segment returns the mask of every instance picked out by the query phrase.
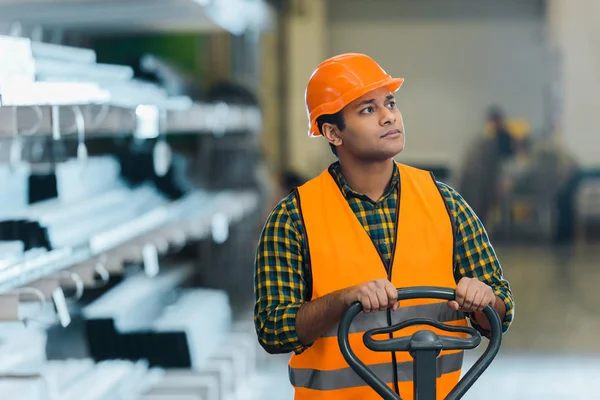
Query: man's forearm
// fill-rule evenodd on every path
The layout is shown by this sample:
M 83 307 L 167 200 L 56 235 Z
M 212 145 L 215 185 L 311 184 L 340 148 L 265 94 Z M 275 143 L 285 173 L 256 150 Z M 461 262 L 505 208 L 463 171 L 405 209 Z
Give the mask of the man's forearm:
M 506 306 L 503 300 L 499 297 L 495 295 L 495 301 L 493 306 L 495 310 L 498 314 L 501 322 L 502 322 L 506 314 Z M 477 324 L 483 329 L 490 332 L 491 327 L 489 322 L 487 318 L 483 312 L 476 312 L 474 313 Z
M 343 291 L 337 291 L 309 302 L 304 303 L 298 311 L 295 324 L 297 336 L 303 345 L 307 345 L 311 344 L 337 324 L 348 309 L 342 297 Z

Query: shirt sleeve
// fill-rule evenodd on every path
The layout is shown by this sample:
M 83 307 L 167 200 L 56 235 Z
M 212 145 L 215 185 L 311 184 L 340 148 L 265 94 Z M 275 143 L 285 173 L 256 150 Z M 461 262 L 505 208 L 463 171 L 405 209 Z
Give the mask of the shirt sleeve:
M 450 206 L 455 223 L 456 235 L 456 241 L 455 278 L 457 282 L 463 277 L 476 278 L 490 286 L 496 295 L 503 301 L 506 308 L 506 313 L 502 322 L 504 333 L 508 330 L 513 320 L 514 314 L 514 298 L 508 281 L 504 279 L 501 265 L 491 244 L 487 233 L 481 221 L 472 209 L 458 192 L 443 183 L 438 183 L 443 194 Z M 470 319 L 473 326 L 481 331 L 474 317 Z
M 295 321 L 298 310 L 305 301 L 308 286 L 303 275 L 303 237 L 293 216 L 297 216 L 296 197 L 292 194 L 279 203 L 268 217 L 260 236 L 255 259 L 254 287 L 255 299 L 254 317 L 255 327 L 259 342 L 266 351 L 272 354 L 294 352 L 298 354 L 304 351 L 308 346 L 301 345 L 295 330 Z

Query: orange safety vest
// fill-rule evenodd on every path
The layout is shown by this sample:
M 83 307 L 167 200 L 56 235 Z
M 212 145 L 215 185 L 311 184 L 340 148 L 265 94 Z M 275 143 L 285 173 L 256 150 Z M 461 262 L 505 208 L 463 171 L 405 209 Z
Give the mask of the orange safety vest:
M 351 208 L 331 175 L 326 171 L 298 188 L 299 202 L 305 229 L 305 237 L 310 257 L 309 263 L 312 275 L 312 301 L 335 291 L 377 279 L 388 278 L 395 287 L 434 286 L 457 288 L 453 273 L 454 257 L 454 229 L 449 210 L 430 172 L 398 164 L 400 172 L 400 194 L 397 206 L 394 247 L 392 252 L 393 262 L 389 272 L 380 254 Z M 363 333 L 372 328 L 386 326 L 415 317 L 427 317 L 456 326 L 468 326 L 464 313 L 451 311 L 444 300 L 430 299 L 414 299 L 401 302 L 399 310 L 359 314 L 353 321 L 348 340 L 356 356 L 393 389 L 396 375 L 402 400 L 413 400 L 413 360 L 408 352 L 372 352 L 362 342 Z M 336 325 L 302 353 L 292 355 L 289 364 L 289 376 L 295 391 L 295 400 L 364 400 L 381 398 L 348 365 L 339 350 Z M 442 400 L 457 383 L 461 374 L 463 351 L 443 351 L 438 358 L 437 398 Z M 430 329 L 439 334 L 465 337 L 465 334 L 454 334 L 423 326 L 412 326 L 395 333 L 394 337 L 409 336 L 420 329 Z

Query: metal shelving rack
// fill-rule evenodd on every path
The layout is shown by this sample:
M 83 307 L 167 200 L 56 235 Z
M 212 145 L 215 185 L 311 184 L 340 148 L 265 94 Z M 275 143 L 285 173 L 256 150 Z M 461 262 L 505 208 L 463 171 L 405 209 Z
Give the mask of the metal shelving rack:
M 83 64 L 98 67 L 90 81 L 59 82 L 40 78 L 40 70 L 30 72 L 32 79 L 0 80 L 0 138 L 33 137 L 51 136 L 55 140 L 77 136 L 80 141 L 94 137 L 128 136 L 149 139 L 181 134 L 192 134 L 221 136 L 242 131 L 257 134 L 262 128 L 259 108 L 223 103 L 197 103 L 186 97 L 166 97 L 159 89 L 134 81 L 129 67 L 96 64 L 95 54 L 91 50 L 38 41 L 44 33 L 59 34 L 65 29 L 90 33 L 194 30 L 199 31 L 228 31 L 236 35 L 248 30 L 257 31 L 268 28 L 272 18 L 272 11 L 265 1 L 241 0 L 136 0 L 126 2 L 115 0 L 0 0 L 0 31 L 18 36 L 27 30 L 30 37 L 0 37 L 0 57 L 2 40 L 15 42 L 15 49 L 26 56 L 48 56 L 49 60 L 74 59 Z M 229 224 L 255 211 L 259 195 L 248 190 L 204 192 L 197 190 L 182 199 L 164 204 L 149 212 L 94 236 L 87 243 L 59 248 L 4 266 L 0 271 L 0 293 L 24 286 L 57 272 L 101 258 L 107 262 L 114 264 L 132 256 L 131 251 L 124 256 L 122 249 L 127 247 L 138 253 L 133 257 L 141 257 L 142 249 L 152 245 L 155 252 L 176 242 L 206 238 L 213 234 L 215 216 Z M 118 84 L 106 89 L 101 82 L 107 77 L 131 86 L 132 90 L 119 92 Z M 49 61 L 38 68 L 54 71 L 64 66 Z M 156 97 L 136 93 L 136 85 Z
M 243 297 L 240 286 L 248 286 L 247 245 L 261 207 L 261 194 L 256 184 L 238 183 L 247 177 L 234 168 L 213 167 L 214 154 L 233 156 L 247 172 L 254 164 L 237 154 L 253 150 L 262 129 L 262 113 L 258 107 L 218 101 L 204 103 L 185 96 L 169 96 L 164 88 L 137 79 L 129 66 L 97 63 L 95 51 L 83 48 L 76 36 L 153 32 L 230 32 L 243 51 L 235 56 L 232 69 L 247 82 L 258 76 L 257 52 L 259 32 L 270 28 L 274 15 L 265 0 L 0 0 L 0 176 L 7 182 L 0 203 L 0 223 L 11 223 L 28 225 L 17 240 L 0 238 L 0 318 L 6 321 L 21 321 L 18 310 L 27 301 L 21 295 L 37 292 L 42 310 L 30 318 L 23 332 L 50 345 L 28 352 L 38 358 L 51 348 L 61 361 L 52 365 L 44 360 L 32 360 L 34 373 L 17 377 L 27 384 L 17 391 L 17 398 L 28 397 L 23 391 L 45 380 L 35 369 L 50 369 L 59 375 L 84 368 L 77 376 L 62 384 L 64 391 L 52 399 L 90 398 L 126 398 L 146 399 L 187 393 L 250 400 L 255 369 L 260 363 L 250 320 L 244 311 L 228 316 L 226 302 L 209 302 L 197 293 L 218 289 L 230 299 Z M 119 336 L 102 331 L 100 339 L 82 335 L 82 316 L 98 294 L 102 298 L 132 283 L 144 282 L 146 290 L 140 304 L 135 294 L 112 305 L 117 311 L 129 304 L 142 314 L 147 300 L 162 302 L 172 295 L 203 300 L 183 304 L 187 314 L 176 319 L 191 342 L 207 343 L 198 334 L 198 326 L 216 341 L 202 353 L 207 357 L 203 367 L 170 372 L 150 366 L 150 360 L 132 361 L 126 353 L 108 361 L 89 349 L 78 348 L 78 339 L 110 346 Z M 27 205 L 24 188 L 31 173 L 56 177 L 57 198 Z M 26 352 L 17 332 L 3 336 L 0 352 L 19 353 Z M 210 327 L 204 320 L 217 314 L 232 321 L 231 330 Z M 142 183 L 128 183 L 125 169 L 142 170 Z M 170 274 L 178 275 L 185 271 L 186 285 L 171 282 Z M 161 348 L 168 353 L 188 352 L 170 344 Z M 192 175 L 211 175 L 207 177 L 182 177 L 185 162 Z M 50 246 L 40 245 L 40 237 L 43 231 Z M 44 324 L 44 334 L 37 335 L 36 323 Z M 221 185 L 211 185 L 214 170 Z M 178 293 L 161 293 L 157 288 L 170 288 Z M 242 359 L 247 367 L 230 369 Z M 218 280 L 224 279 L 231 285 L 223 289 Z M 53 328 L 61 338 L 49 339 Z M 0 369 L 8 367 L 4 360 L 0 356 Z M 165 163 L 174 166 L 169 177 Z M 71 150 L 77 141 L 76 161 Z M 178 153 L 169 146 L 182 146 Z M 243 71 L 251 63 L 253 72 Z M 0 393 L 7 394 L 0 381 Z M 184 140 L 169 138 L 184 135 Z

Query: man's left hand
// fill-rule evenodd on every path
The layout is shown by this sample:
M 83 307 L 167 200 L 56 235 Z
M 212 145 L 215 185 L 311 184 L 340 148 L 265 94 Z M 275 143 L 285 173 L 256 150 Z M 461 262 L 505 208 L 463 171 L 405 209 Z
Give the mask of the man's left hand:
M 455 300 L 449 301 L 447 306 L 454 311 L 473 312 L 481 312 L 488 305 L 494 305 L 495 301 L 495 295 L 491 287 L 475 278 L 463 277 L 458 283 L 455 292 Z

